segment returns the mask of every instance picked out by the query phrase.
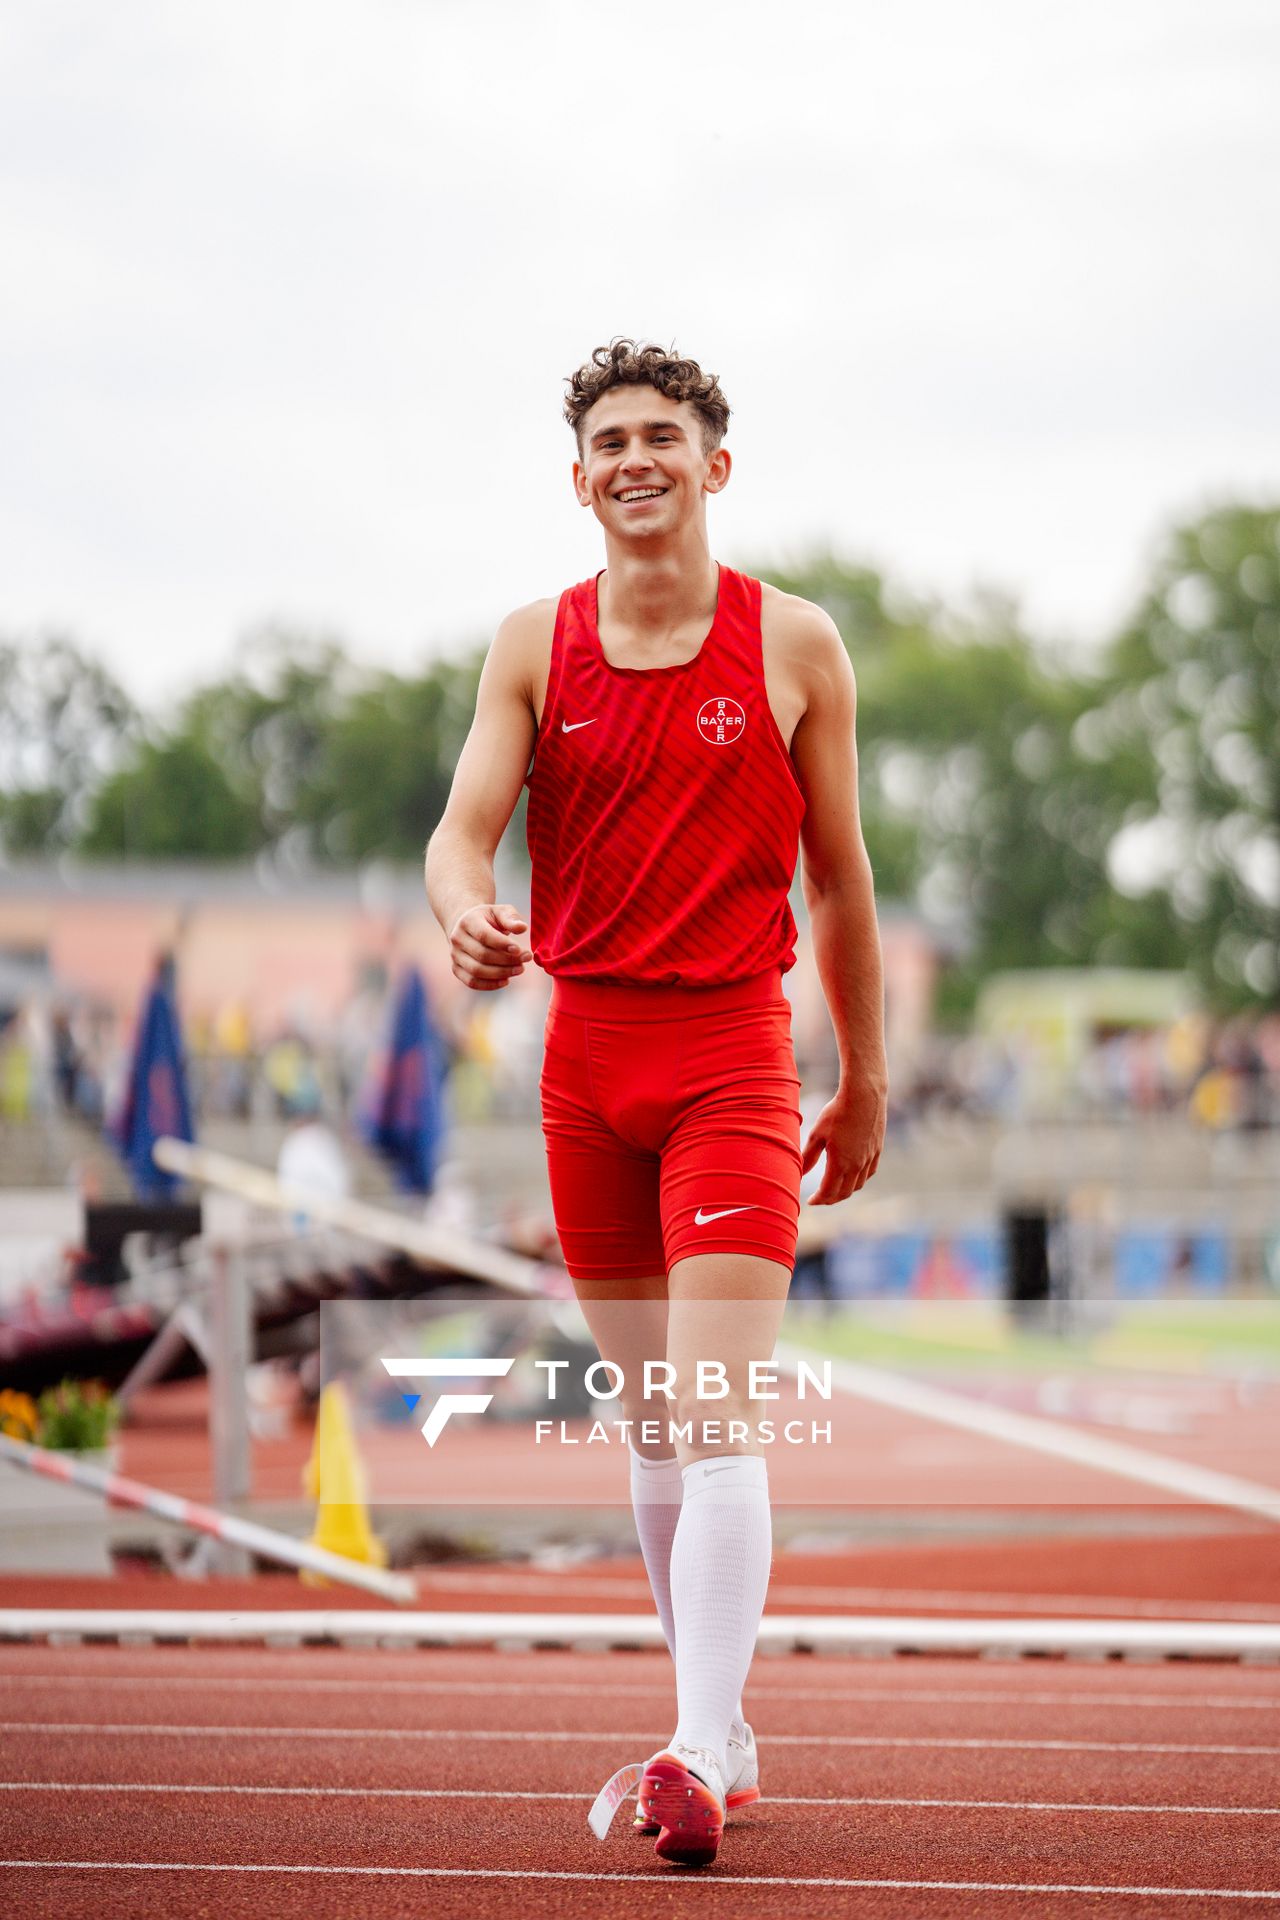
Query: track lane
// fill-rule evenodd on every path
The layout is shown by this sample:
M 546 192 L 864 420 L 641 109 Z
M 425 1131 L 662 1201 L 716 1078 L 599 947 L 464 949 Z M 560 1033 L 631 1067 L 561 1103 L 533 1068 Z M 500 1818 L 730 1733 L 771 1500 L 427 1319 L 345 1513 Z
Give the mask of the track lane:
M 1178 1532 L 1168 1533 L 1169 1511 L 1158 1507 L 1132 1519 L 1140 1531 L 1117 1531 L 1113 1515 L 1069 1507 L 1062 1512 L 1063 1533 L 1047 1533 L 1044 1509 L 1028 1514 L 1029 1535 L 910 1541 L 887 1545 L 852 1544 L 820 1552 L 780 1546 L 774 1558 L 769 1605 L 775 1611 L 1049 1612 L 1065 1616 L 1242 1619 L 1280 1618 L 1280 1529 L 1258 1525 L 1244 1530 L 1236 1517 L 1197 1511 Z M 426 1567 L 416 1571 L 423 1607 L 508 1611 L 517 1600 L 537 1611 L 629 1611 L 650 1605 L 642 1561 L 635 1554 L 598 1559 L 585 1565 L 555 1568 L 525 1562 Z M 106 1578 L 0 1574 L 0 1605 L 7 1607 L 178 1607 L 190 1609 L 332 1608 L 337 1590 L 304 1588 L 294 1576 L 276 1573 L 194 1582 L 139 1569 Z M 344 1610 L 388 1611 L 385 1603 L 351 1588 L 339 1596 Z M 989 1530 L 991 1515 L 970 1513 L 969 1523 Z M 593 1514 L 578 1516 L 588 1537 Z
M 203 1686 L 198 1682 L 112 1684 L 109 1676 L 78 1675 L 73 1687 L 10 1675 L 0 1733 L 37 1721 L 53 1735 L 99 1721 L 124 1734 L 130 1726 L 154 1739 L 165 1726 L 208 1729 L 208 1738 L 247 1737 L 257 1728 L 268 1738 L 285 1738 L 290 1728 L 318 1728 L 393 1741 L 466 1728 L 478 1736 L 578 1737 L 598 1756 L 617 1740 L 657 1745 L 670 1734 L 676 1704 L 667 1666 L 667 1684 L 623 1697 L 612 1694 L 604 1674 L 594 1693 L 440 1692 L 429 1689 L 303 1688 L 289 1683 L 258 1688 Z M 790 1744 L 799 1737 L 839 1744 L 956 1738 L 957 1713 L 963 1712 L 967 1740 L 997 1748 L 1010 1738 L 1168 1748 L 1239 1745 L 1257 1750 L 1260 1762 L 1280 1755 L 1280 1700 L 1273 1713 L 1249 1711 L 1246 1727 L 1234 1728 L 1235 1709 L 1169 1702 L 1156 1725 L 1132 1725 L 1142 1710 L 1111 1703 L 1096 1687 L 1091 1700 L 1049 1698 L 1043 1690 L 1012 1685 L 1002 1699 L 988 1700 L 976 1691 L 957 1699 L 928 1700 L 903 1695 L 845 1700 L 825 1691 L 771 1699 L 768 1687 L 748 1689 L 749 1711 L 758 1736 Z M 199 1689 L 200 1715 L 191 1713 L 191 1687 Z M 1161 1669 L 1143 1668 L 1150 1686 Z
M 365 1920 L 456 1920 L 508 1920 L 516 1904 L 523 1920 L 561 1920 L 578 1913 L 596 1920 L 672 1920 L 672 1916 L 732 1915 L 734 1920 L 1004 1920 L 1018 1920 L 1222 1920 L 1276 1911 L 1272 1895 L 1164 1886 L 1126 1889 L 1077 1883 L 1062 1888 L 1018 1881 L 936 1886 L 907 1878 L 880 1884 L 851 1876 L 792 1880 L 701 1875 L 696 1885 L 674 1888 L 631 1873 L 532 1875 L 486 1870 L 457 1877 L 413 1879 L 388 1870 L 337 1871 L 306 1866 L 273 1872 L 218 1870 L 195 1862 L 159 1872 L 140 1866 L 95 1867 L 91 1862 L 28 1869 L 21 1876 L 24 1915 L 30 1920 L 113 1920 L 153 1914 L 185 1920 L 345 1920 L 356 1906 Z
M 954 1808 L 1000 1812 L 1107 1813 L 1280 1818 L 1280 1807 L 1249 1804 L 1224 1804 L 1009 1800 L 865 1795 L 822 1798 L 810 1795 L 785 1795 L 771 1791 L 767 1797 L 772 1806 L 811 1807 L 891 1807 Z M 238 1782 L 198 1783 L 38 1780 L 34 1778 L 24 1781 L 0 1781 L 0 1792 L 72 1794 L 158 1794 L 303 1798 L 367 1798 L 371 1796 L 420 1801 L 469 1798 L 471 1790 L 454 1788 L 361 1786 L 357 1787 L 314 1786 L 295 1783 L 264 1785 Z M 583 1793 L 556 1789 L 488 1789 L 490 1799 L 497 1801 L 563 1801 L 583 1805 Z
M 531 1872 L 631 1872 L 671 1883 L 672 1875 L 644 1840 L 618 1828 L 602 1846 L 586 1830 L 581 1808 L 559 1801 L 536 1806 L 491 1800 L 418 1802 L 279 1799 L 265 1821 L 260 1805 L 228 1795 L 212 1808 L 191 1797 L 172 1794 L 120 1799 L 105 1807 L 87 1795 L 53 1796 L 6 1795 L 0 1808 L 0 1857 L 81 1860 L 128 1858 L 177 1863 L 196 1859 L 219 1865 L 389 1866 L 402 1869 L 484 1866 Z M 1108 1815 L 1047 1820 L 1027 1813 L 925 1808 L 804 1808 L 804 1816 L 767 1804 L 731 1819 L 717 1869 L 718 1878 L 761 1875 L 784 1883 L 811 1876 L 981 1884 L 1010 1878 L 1052 1885 L 1164 1886 L 1274 1892 L 1275 1822 L 1238 1817 L 1227 1832 L 1214 1818 Z M 122 1836 L 135 1843 L 121 1853 Z
M 266 1740 L 113 1737 L 97 1742 L 71 1734 L 30 1736 L 6 1745 L 6 1778 L 69 1780 L 114 1779 L 155 1783 L 233 1780 L 259 1784 L 324 1786 L 467 1787 L 480 1795 L 495 1785 L 533 1791 L 546 1784 L 583 1794 L 583 1813 L 600 1784 L 616 1767 L 657 1747 L 593 1744 L 591 1752 L 557 1742 L 554 1782 L 547 1772 L 551 1750 L 531 1743 L 396 1742 L 286 1738 Z M 765 1792 L 826 1798 L 843 1796 L 1164 1803 L 1189 1800 L 1250 1806 L 1280 1804 L 1274 1779 L 1260 1776 L 1254 1753 L 1195 1755 L 1020 1747 L 979 1756 L 964 1747 L 823 1748 L 810 1743 L 787 1747 L 762 1742 Z
M 421 1676 L 415 1666 L 389 1679 L 384 1672 L 282 1675 L 278 1671 L 246 1673 L 138 1672 L 8 1670 L 0 1666 L 0 1682 L 20 1703 L 23 1688 L 44 1688 L 56 1703 L 60 1688 L 66 1697 L 100 1691 L 106 1705 L 112 1697 L 161 1700 L 181 1692 L 192 1678 L 198 1678 L 203 1698 L 308 1698 L 317 1702 L 346 1695 L 368 1701 L 372 1707 L 388 1696 L 399 1702 L 500 1699 L 511 1702 L 598 1701 L 605 1693 L 611 1701 L 668 1704 L 672 1693 L 669 1668 L 646 1682 L 602 1678 L 596 1681 L 488 1680 Z M 814 1702 L 858 1708 L 881 1704 L 896 1706 L 1035 1706 L 1079 1711 L 1128 1707 L 1140 1712 L 1215 1714 L 1280 1714 L 1280 1693 L 1263 1694 L 1253 1670 L 1243 1670 L 1249 1693 L 1172 1692 L 1167 1683 L 1171 1669 L 1161 1676 L 1161 1690 L 1139 1691 L 1141 1674 L 1135 1674 L 1127 1687 L 1090 1689 L 1078 1664 L 1063 1662 L 1067 1683 L 1053 1688 L 1026 1683 L 1031 1672 L 1023 1668 L 1024 1685 L 1011 1683 L 932 1686 L 842 1684 L 833 1676 L 829 1685 L 760 1684 L 753 1674 L 747 1695 L 750 1710 L 763 1713 L 791 1703 Z
M 52 1648 L 43 1643 L 0 1645 L 0 1681 L 40 1674 L 72 1686 L 96 1677 L 125 1686 L 137 1681 L 182 1687 L 193 1678 L 211 1690 L 263 1687 L 303 1692 L 464 1695 L 543 1698 L 608 1697 L 643 1699 L 671 1692 L 671 1664 L 665 1652 L 592 1653 L 547 1649 L 512 1654 L 485 1650 L 305 1648 L 286 1650 L 244 1643 L 192 1648 L 186 1646 L 138 1647 L 107 1644 Z M 1280 1667 L 1223 1661 L 1088 1662 L 1060 1659 L 1005 1661 L 939 1656 L 851 1659 L 789 1655 L 757 1660 L 749 1680 L 751 1699 L 881 1700 L 994 1698 L 1004 1704 L 1014 1697 L 1070 1703 L 1078 1698 L 1120 1704 L 1213 1706 L 1280 1712 Z
M 21 1869 L 23 1913 L 282 1916 L 446 1914 L 629 1920 L 730 1912 L 734 1920 L 960 1916 L 1209 1915 L 1275 1907 L 1243 1896 L 1276 1891 L 1279 1803 L 1280 1674 L 1218 1665 L 1131 1667 L 937 1660 L 822 1662 L 800 1657 L 760 1663 L 749 1709 L 761 1733 L 767 1802 L 736 1819 L 713 1875 L 675 1876 L 621 1826 L 601 1848 L 584 1828 L 588 1800 L 636 1732 L 658 1745 L 669 1729 L 670 1667 L 664 1656 L 391 1654 L 303 1651 L 5 1647 L 0 1667 L 6 1693 L 5 1780 L 28 1783 L 0 1791 L 0 1856 L 58 1861 L 175 1861 L 175 1871 L 53 1866 Z M 282 1872 L 356 1866 L 424 1869 L 419 1875 Z M 475 1866 L 511 1874 L 582 1874 L 584 1879 L 476 1878 Z M 542 1741 L 544 1730 L 572 1735 L 578 1725 L 602 1738 Z M 318 1789 L 269 1795 L 227 1791 L 252 1786 Z M 614 1685 L 619 1733 L 601 1710 Z M 73 1734 L 41 1730 L 39 1721 L 90 1728 Z M 222 1728 L 203 1737 L 165 1728 Z M 471 1740 L 471 1722 L 499 1738 Z M 125 1792 L 74 1791 L 98 1782 Z M 210 1871 L 255 1865 L 261 1874 Z M 496 1800 L 492 1790 L 538 1798 Z

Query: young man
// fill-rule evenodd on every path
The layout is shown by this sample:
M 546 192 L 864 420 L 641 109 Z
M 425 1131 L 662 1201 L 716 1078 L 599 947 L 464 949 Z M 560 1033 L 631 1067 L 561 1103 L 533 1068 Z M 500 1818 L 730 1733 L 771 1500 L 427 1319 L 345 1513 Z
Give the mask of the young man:
M 498 991 L 533 959 L 553 976 L 541 1086 L 550 1187 L 565 1261 L 601 1356 L 622 1368 L 637 1532 L 677 1677 L 678 1723 L 671 1742 L 643 1768 L 637 1821 L 666 1860 L 701 1865 L 716 1857 L 726 1808 L 759 1798 L 755 1744 L 740 1705 L 767 1589 L 772 1539 L 765 1460 L 754 1431 L 747 1365 L 771 1356 L 795 1262 L 801 1174 L 827 1155 L 815 1205 L 838 1203 L 870 1179 L 880 1159 L 886 1110 L 882 972 L 871 876 L 857 814 L 854 675 L 838 631 L 820 608 L 717 565 L 709 552 L 706 505 L 730 480 L 726 402 L 714 376 L 662 349 L 618 338 L 572 375 L 564 411 L 576 434 L 575 493 L 604 528 L 606 569 L 593 579 L 511 615 L 500 626 L 480 679 L 476 715 L 425 864 L 429 900 L 449 939 L 454 974 L 474 991 Z M 801 1152 L 797 1076 L 782 975 L 794 962 L 796 929 L 787 898 L 800 846 L 815 953 L 838 1044 L 841 1079 Z M 493 856 L 527 776 L 532 932 L 514 906 L 494 903 Z M 729 1391 L 708 1409 L 691 1393 L 698 1358 L 722 1363 Z M 643 1399 L 643 1361 L 659 1358 L 674 1368 L 675 1406 Z M 733 1419 L 749 1437 L 722 1444 Z

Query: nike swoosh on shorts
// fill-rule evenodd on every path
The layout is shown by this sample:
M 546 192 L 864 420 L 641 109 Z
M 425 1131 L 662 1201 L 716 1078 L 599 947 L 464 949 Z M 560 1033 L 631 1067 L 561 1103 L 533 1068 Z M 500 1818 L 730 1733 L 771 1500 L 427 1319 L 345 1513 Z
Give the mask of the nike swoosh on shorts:
M 595 723 L 596 716 L 591 719 L 578 723 L 572 723 L 562 722 L 562 730 L 566 732 L 576 730 L 586 725 Z
M 746 1210 L 752 1210 L 753 1202 L 751 1205 L 727 1208 L 715 1212 L 705 1213 L 700 1208 L 695 1215 L 695 1224 L 705 1224 L 727 1215 Z

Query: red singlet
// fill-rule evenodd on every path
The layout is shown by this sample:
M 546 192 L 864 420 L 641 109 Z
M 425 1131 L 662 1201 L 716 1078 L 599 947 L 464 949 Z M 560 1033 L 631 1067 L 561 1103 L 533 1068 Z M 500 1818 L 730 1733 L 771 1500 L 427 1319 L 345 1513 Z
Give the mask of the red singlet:
M 796 865 L 804 798 L 767 698 L 762 655 L 760 582 L 721 565 L 715 618 L 698 654 L 689 662 L 651 669 L 614 667 L 604 657 L 597 624 L 597 580 L 592 578 L 566 591 L 559 602 L 545 704 L 529 776 L 528 841 L 531 857 L 531 944 L 536 964 L 552 976 L 658 986 L 717 986 L 794 965 L 796 930 L 788 896 Z

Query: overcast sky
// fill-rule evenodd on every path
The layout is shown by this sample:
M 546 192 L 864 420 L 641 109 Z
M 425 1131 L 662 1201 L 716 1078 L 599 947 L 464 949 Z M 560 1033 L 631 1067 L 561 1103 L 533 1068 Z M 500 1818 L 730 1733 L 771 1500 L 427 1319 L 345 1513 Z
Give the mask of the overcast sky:
M 570 495 L 571 436 L 560 415 L 564 374 L 615 332 L 672 340 L 718 373 L 733 408 L 731 487 L 712 507 L 713 550 L 739 565 L 785 559 L 824 541 L 950 596 L 983 581 L 1011 590 L 1042 633 L 1096 637 L 1128 606 L 1163 521 L 1229 495 L 1280 496 L 1280 10 L 1269 0 L 900 0 L 829 5 L 697 0 L 655 11 L 559 0 L 18 0 L 0 12 L 0 631 L 69 626 L 150 706 L 228 664 L 237 635 L 270 617 L 339 631 L 361 658 L 406 667 L 485 636 L 508 607 L 557 590 L 602 565 L 597 526 Z

